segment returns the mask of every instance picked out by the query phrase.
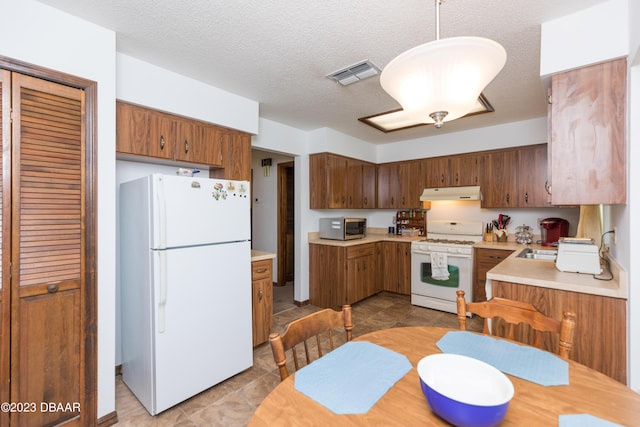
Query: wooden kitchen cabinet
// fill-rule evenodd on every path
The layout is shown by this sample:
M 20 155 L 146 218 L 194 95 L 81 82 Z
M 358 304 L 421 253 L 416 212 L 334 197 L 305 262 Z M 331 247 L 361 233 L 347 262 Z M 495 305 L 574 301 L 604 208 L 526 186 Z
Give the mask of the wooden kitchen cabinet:
M 347 159 L 347 207 L 352 209 L 365 208 L 376 208 L 376 166 L 373 164 L 353 159 Z
M 574 292 L 493 280 L 492 287 L 493 296 L 531 303 L 534 307 L 547 316 L 560 320 L 564 311 L 573 311 L 576 316 L 572 349 L 569 358 L 611 377 L 622 383 L 626 383 L 626 300 L 622 299 Z M 545 332 L 542 343 L 543 349 L 554 353 L 558 346 L 558 336 Z M 533 342 L 527 334 L 527 329 L 522 325 L 516 332 L 516 339 L 532 344 Z M 494 322 L 498 332 L 502 326 L 498 322 Z
M 627 60 L 623 58 L 555 74 L 551 79 L 551 92 L 548 115 L 549 121 L 549 167 L 551 202 L 556 205 L 602 204 L 626 204 L 626 149 L 625 145 Z
M 515 207 L 517 204 L 516 197 L 515 150 L 498 150 L 483 154 L 481 160 L 481 183 L 482 199 L 481 206 L 484 208 L 492 208 Z
M 452 156 L 450 156 L 449 161 L 450 170 L 449 177 L 449 186 L 475 186 L 479 185 L 479 156 L 475 153 L 469 153 L 467 154 L 463 154 Z
M 348 247 L 318 244 L 309 244 L 310 276 L 309 280 L 310 304 L 320 307 L 338 308 L 345 304 L 352 304 L 368 297 L 378 292 L 376 280 L 376 248 L 375 243 L 367 243 Z
M 481 204 L 482 208 L 523 208 L 548 207 L 549 205 L 546 193 L 547 169 L 546 144 L 535 145 L 491 151 L 482 153 L 480 159 L 480 184 L 483 198 Z
M 516 193 L 517 207 L 550 207 L 547 191 L 547 144 L 540 144 L 538 145 L 526 146 L 515 149 L 517 166 L 516 173 L 517 191 Z
M 474 264 L 473 301 L 476 302 L 482 302 L 487 300 L 486 293 L 486 276 L 487 272 L 497 265 L 514 252 L 513 250 L 492 249 L 484 248 L 474 248 Z
M 123 153 L 165 159 L 174 159 L 176 123 L 170 116 L 154 112 L 149 109 L 135 105 L 122 102 L 116 102 L 116 137 L 117 151 Z
M 377 208 L 403 209 L 419 208 L 421 204 L 419 198 L 423 189 L 419 186 L 420 178 L 420 160 L 412 161 L 385 163 L 378 165 L 377 174 Z
M 220 134 L 224 129 L 212 124 L 158 111 L 153 109 L 117 101 L 116 106 L 116 151 L 120 154 L 163 159 L 186 164 L 204 165 L 214 167 L 222 167 L 224 162 Z
M 363 162 L 362 167 L 362 208 L 368 209 L 377 208 L 377 203 L 376 193 L 377 191 L 377 168 L 375 164 Z
M 470 186 L 479 185 L 479 178 L 478 174 L 479 168 L 478 155 L 474 153 L 456 155 L 422 159 L 421 162 L 421 188 L 434 188 L 445 187 Z
M 380 247 L 379 277 L 381 277 L 382 283 L 382 290 L 407 295 L 411 294 L 411 242 L 394 242 L 386 241 L 379 243 Z
M 375 175 L 372 175 L 372 169 L 375 165 L 363 161 L 329 153 L 318 153 L 309 156 L 310 166 L 310 209 L 336 209 L 353 208 L 358 209 L 375 207 Z
M 219 130 L 213 125 L 189 119 L 177 119 L 175 160 L 195 164 L 202 164 L 212 166 L 222 166 L 222 146 L 219 135 Z
M 273 310 L 273 293 L 272 270 L 272 259 L 266 259 L 264 260 L 252 261 L 252 307 L 253 345 L 254 347 L 267 341 L 272 328 Z
M 366 244 L 348 247 L 346 250 L 347 268 L 347 281 L 346 288 L 348 305 L 353 303 L 364 299 L 376 293 L 376 258 L 375 243 Z
M 251 181 L 251 135 L 243 132 L 233 131 L 228 129 L 220 128 L 218 136 L 222 149 L 222 155 L 223 163 L 221 168 L 211 168 L 209 172 L 210 178 L 215 178 L 233 180 L 240 180 Z

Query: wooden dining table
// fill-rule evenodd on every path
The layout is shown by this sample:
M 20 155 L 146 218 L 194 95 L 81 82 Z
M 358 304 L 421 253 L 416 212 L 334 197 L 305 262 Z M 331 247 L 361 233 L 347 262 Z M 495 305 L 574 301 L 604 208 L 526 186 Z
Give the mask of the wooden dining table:
M 436 344 L 447 332 L 455 329 L 417 326 L 393 328 L 376 331 L 358 337 L 353 340 L 373 343 L 406 356 L 412 366 L 411 370 L 397 382 L 364 414 L 338 415 L 294 388 L 295 374 L 282 381 L 262 402 L 250 420 L 249 426 L 310 426 L 314 425 L 333 426 L 380 426 L 449 425 L 432 412 L 422 392 L 416 367 L 419 361 L 425 356 L 441 352 Z M 544 386 L 507 374 L 516 391 L 501 426 L 548 425 L 557 426 L 560 415 L 577 414 L 586 414 L 626 426 L 640 426 L 640 394 L 607 376 L 583 365 L 569 360 L 569 385 L 555 386 Z

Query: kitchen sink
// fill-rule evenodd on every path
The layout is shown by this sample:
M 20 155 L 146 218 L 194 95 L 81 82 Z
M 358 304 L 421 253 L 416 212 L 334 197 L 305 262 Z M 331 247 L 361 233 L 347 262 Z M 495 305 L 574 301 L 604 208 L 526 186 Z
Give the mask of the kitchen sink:
M 556 260 L 557 250 L 553 249 L 536 249 L 526 248 L 520 252 L 517 256 L 519 258 L 531 259 L 546 260 Z

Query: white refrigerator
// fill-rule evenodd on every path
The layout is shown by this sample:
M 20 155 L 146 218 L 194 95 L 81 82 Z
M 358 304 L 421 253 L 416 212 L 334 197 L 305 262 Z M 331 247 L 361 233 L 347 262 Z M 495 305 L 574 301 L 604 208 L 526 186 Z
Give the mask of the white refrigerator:
M 120 185 L 120 250 L 122 337 L 122 379 L 151 415 L 155 415 L 224 380 L 252 366 L 253 362 L 252 339 L 250 217 L 249 182 L 155 174 Z

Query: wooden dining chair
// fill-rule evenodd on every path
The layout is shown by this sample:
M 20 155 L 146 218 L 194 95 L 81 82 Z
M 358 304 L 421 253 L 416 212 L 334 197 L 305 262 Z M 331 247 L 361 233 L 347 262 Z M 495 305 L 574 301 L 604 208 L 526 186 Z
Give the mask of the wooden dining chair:
M 573 342 L 573 335 L 575 324 L 575 313 L 564 311 L 562 321 L 545 316 L 529 303 L 494 297 L 485 302 L 477 302 L 465 303 L 465 291 L 457 290 L 457 312 L 459 329 L 466 330 L 467 312 L 479 315 L 484 318 L 484 334 L 491 335 L 489 328 L 489 319 L 496 317 L 501 318 L 508 326 L 507 339 L 514 340 L 515 326 L 521 323 L 527 323 L 535 333 L 534 347 L 542 348 L 542 332 L 559 333 L 559 345 L 556 353 L 563 358 L 568 358 Z
M 323 343 L 328 352 L 334 349 L 333 329 L 343 327 L 346 334 L 346 341 L 350 341 L 352 337 L 352 314 L 350 305 L 344 305 L 341 312 L 327 308 L 292 321 L 286 325 L 282 333 L 270 333 L 269 338 L 274 359 L 279 371 L 282 380 L 288 377 L 286 352 L 291 350 L 296 371 L 300 366 L 297 351 L 298 346 L 303 345 L 307 365 L 313 360 L 323 356 Z M 313 342 L 312 337 L 315 337 L 316 351 L 308 341 Z M 328 335 L 328 345 L 323 339 Z

